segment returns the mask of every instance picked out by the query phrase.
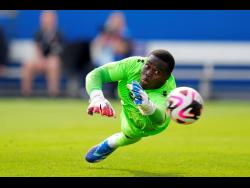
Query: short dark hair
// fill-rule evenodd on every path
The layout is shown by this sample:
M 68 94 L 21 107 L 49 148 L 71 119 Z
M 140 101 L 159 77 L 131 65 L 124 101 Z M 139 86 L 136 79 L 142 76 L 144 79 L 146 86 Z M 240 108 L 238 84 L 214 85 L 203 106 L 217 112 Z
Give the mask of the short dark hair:
M 149 54 L 151 55 L 151 54 L 157 57 L 163 61 L 167 63 L 166 64 L 168 65 L 168 74 L 171 74 L 173 70 L 175 65 L 175 61 L 174 58 L 171 53 L 166 50 L 162 49 L 158 49 L 153 51 Z

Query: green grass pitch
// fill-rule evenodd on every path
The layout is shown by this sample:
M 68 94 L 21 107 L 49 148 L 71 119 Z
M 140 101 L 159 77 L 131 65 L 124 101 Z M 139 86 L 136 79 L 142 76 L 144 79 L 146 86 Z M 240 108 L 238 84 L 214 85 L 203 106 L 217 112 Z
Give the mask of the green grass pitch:
M 145 138 L 136 144 L 120 148 L 105 160 L 95 164 L 88 164 L 83 158 L 88 149 L 110 135 L 120 131 L 119 114 L 116 119 L 97 116 L 87 116 L 86 109 L 88 104 L 86 100 L 40 99 L 10 99 L 0 99 L 0 176 L 20 176 L 24 177 L 37 176 L 103 176 L 107 177 L 114 176 L 138 177 L 145 176 L 189 177 L 194 176 L 250 176 L 250 102 L 242 101 L 228 101 L 206 102 L 202 118 L 193 125 L 183 126 L 172 122 L 164 132 L 155 136 Z M 121 109 L 119 101 L 111 101 L 118 115 Z

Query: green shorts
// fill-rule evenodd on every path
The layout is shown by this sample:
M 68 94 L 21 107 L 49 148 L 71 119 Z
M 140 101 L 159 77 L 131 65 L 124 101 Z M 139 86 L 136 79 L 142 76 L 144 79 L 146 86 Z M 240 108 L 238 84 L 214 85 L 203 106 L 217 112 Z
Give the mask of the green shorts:
M 121 129 L 123 133 L 127 136 L 131 138 L 138 138 L 155 135 L 156 134 L 158 134 L 167 128 L 169 124 L 170 120 L 170 118 L 167 118 L 165 122 L 161 125 L 156 127 L 155 129 L 151 130 L 141 129 L 137 128 L 134 124 L 130 119 L 126 117 L 125 113 L 122 111 L 120 116 L 121 118 Z

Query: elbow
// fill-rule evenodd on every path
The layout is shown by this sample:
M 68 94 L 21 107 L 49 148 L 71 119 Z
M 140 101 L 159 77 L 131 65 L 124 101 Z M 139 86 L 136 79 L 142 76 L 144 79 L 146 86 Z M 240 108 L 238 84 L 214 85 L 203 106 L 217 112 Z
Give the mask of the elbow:
M 159 117 L 155 122 L 155 124 L 159 125 L 163 124 L 166 120 L 167 116 L 166 118 L 166 115 L 162 115 L 160 119 Z
M 162 112 L 158 109 L 157 109 L 154 114 L 153 114 L 150 116 L 148 117 L 151 119 L 152 123 L 157 124 L 155 125 L 160 125 L 164 123 L 165 122 L 167 117 L 166 118 L 166 114 Z
M 91 74 L 91 72 L 89 72 L 86 76 L 85 80 L 86 78 L 86 82 L 89 78 Z
M 90 72 L 86 75 L 85 80 L 85 85 L 87 85 L 87 84 L 90 79 L 91 72 Z
M 156 123 L 156 124 L 160 125 L 164 123 L 165 122 L 165 118 L 163 118 L 159 119 Z
M 85 80 L 86 84 L 90 81 L 91 81 L 92 78 L 95 71 L 95 69 L 91 71 L 86 75 Z
M 90 90 L 91 80 L 93 80 L 92 76 L 93 77 L 92 75 L 94 74 L 92 72 L 94 71 L 92 71 L 88 73 L 85 78 L 85 87 L 88 94 L 89 94 Z

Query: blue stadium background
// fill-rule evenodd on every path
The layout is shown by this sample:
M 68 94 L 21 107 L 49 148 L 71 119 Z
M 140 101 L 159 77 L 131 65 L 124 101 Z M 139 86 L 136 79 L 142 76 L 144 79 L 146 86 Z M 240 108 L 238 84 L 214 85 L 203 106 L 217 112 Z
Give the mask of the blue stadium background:
M 159 39 L 190 40 L 250 40 L 250 26 L 249 22 L 250 18 L 250 11 L 246 10 L 235 10 L 231 11 L 227 10 L 175 10 L 124 10 L 127 19 L 128 25 L 134 38 L 142 40 Z M 86 39 L 91 39 L 98 33 L 98 27 L 103 24 L 112 10 L 58 10 L 60 30 L 61 29 L 69 39 L 77 39 L 81 38 Z M 31 38 L 37 29 L 40 10 L 19 10 L 17 19 L 11 21 L 2 19 L 0 23 L 8 28 L 8 33 L 10 37 L 19 38 Z
M 128 27 L 134 40 L 145 41 L 155 40 L 196 41 L 243 41 L 250 42 L 250 26 L 249 22 L 250 18 L 250 10 L 164 10 L 123 10 L 127 19 Z M 59 23 L 59 27 L 69 41 L 82 40 L 91 40 L 97 35 L 99 28 L 105 21 L 112 11 L 113 10 L 58 10 Z M 7 36 L 9 40 L 27 39 L 31 39 L 39 26 L 39 16 L 42 10 L 17 10 L 18 16 L 14 19 L 0 18 L 0 24 L 5 27 Z M 223 90 L 223 92 L 230 92 L 233 90 L 244 91 L 248 90 L 248 95 L 250 91 L 250 80 L 246 80 L 236 81 L 232 79 L 231 81 L 214 81 L 213 86 L 214 90 Z M 177 80 L 177 84 L 190 86 L 197 89 L 199 80 Z M 250 61 L 248 66 L 243 67 L 244 70 L 248 69 L 250 72 Z M 234 69 L 242 69 L 242 67 L 237 67 L 237 61 Z M 202 69 L 199 65 L 196 69 Z

